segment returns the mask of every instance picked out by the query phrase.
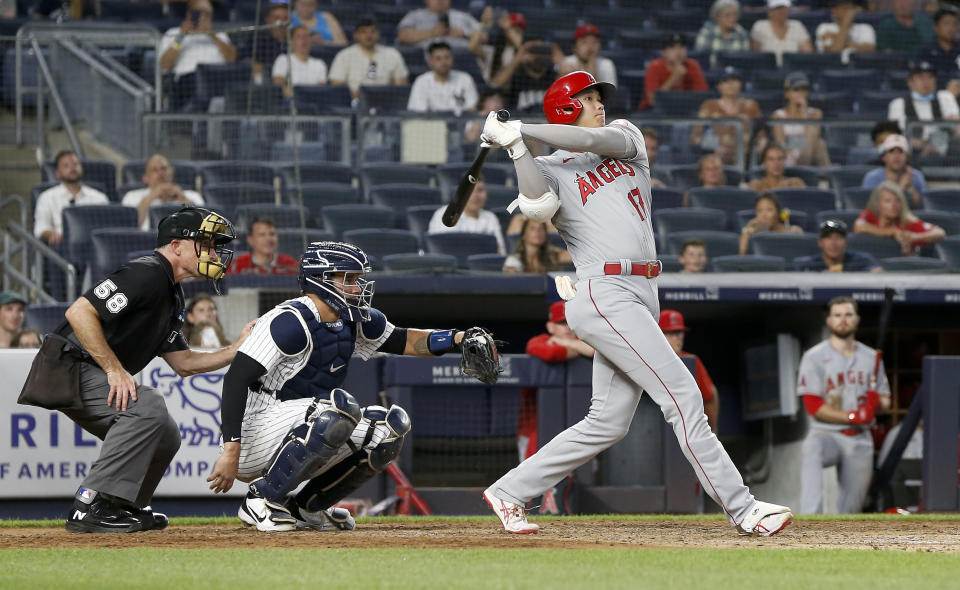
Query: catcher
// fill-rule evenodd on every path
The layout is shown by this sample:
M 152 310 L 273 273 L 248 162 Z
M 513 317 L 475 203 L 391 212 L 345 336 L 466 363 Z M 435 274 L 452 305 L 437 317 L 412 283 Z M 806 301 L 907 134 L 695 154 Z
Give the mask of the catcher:
M 354 245 L 340 242 L 317 242 L 310 244 L 299 262 L 299 283 L 303 296 L 283 302 L 259 318 L 247 341 L 240 348 L 223 381 L 222 425 L 223 443 L 221 455 L 207 481 L 214 493 L 229 491 L 235 479 L 250 483 L 249 491 L 238 512 L 239 519 L 261 531 L 289 531 L 300 528 L 353 530 L 355 523 L 348 511 L 331 506 L 381 471 L 398 456 L 411 425 L 403 407 L 359 406 L 353 396 L 342 388 L 353 353 L 367 360 L 377 352 L 428 357 L 455 351 L 462 352 L 461 371 L 493 385 L 501 372 L 496 343 L 490 334 L 481 328 L 436 330 L 405 329 L 392 325 L 380 310 L 370 307 L 375 283 L 363 277 L 371 270 L 367 255 Z M 291 494 L 302 482 L 307 482 L 297 494 Z

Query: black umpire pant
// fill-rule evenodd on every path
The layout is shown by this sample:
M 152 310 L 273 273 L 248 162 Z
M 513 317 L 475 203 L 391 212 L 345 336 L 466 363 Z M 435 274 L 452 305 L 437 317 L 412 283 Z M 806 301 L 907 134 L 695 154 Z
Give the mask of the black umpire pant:
M 169 415 L 162 395 L 155 389 L 141 385 L 137 387 L 137 401 L 130 400 L 126 411 L 120 411 L 106 403 L 110 388 L 106 374 L 99 366 L 84 362 L 81 365 L 80 384 L 83 409 L 63 412 L 85 430 L 103 441 L 100 456 L 93 464 L 82 483 L 83 487 L 119 498 L 141 508 L 149 505 L 163 475 L 180 447 L 181 437 L 178 425 Z

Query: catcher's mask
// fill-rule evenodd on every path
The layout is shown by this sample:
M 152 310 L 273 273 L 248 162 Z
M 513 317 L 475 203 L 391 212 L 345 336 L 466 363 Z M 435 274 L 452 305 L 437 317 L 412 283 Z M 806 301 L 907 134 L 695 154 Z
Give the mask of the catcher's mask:
M 174 239 L 193 241 L 198 260 L 197 269 L 200 275 L 214 281 L 215 290 L 220 294 L 220 282 L 231 262 L 235 252 L 224 247 L 237 237 L 232 225 L 225 217 L 208 209 L 197 207 L 185 207 L 160 220 L 158 227 L 158 247 L 165 245 Z
M 340 317 L 351 322 L 370 320 L 370 311 L 375 282 L 366 279 L 362 276 L 372 270 L 368 257 L 361 249 L 349 243 L 327 241 L 325 242 L 314 242 L 309 245 L 301 258 L 299 268 L 299 281 L 301 290 L 305 293 L 313 293 L 339 313 Z

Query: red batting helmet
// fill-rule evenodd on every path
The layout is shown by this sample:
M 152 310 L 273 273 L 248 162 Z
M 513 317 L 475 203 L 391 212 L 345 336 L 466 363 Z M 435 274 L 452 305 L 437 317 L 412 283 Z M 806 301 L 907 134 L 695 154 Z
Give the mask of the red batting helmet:
M 584 71 L 576 71 L 557 79 L 547 90 L 544 99 L 543 109 L 549 123 L 558 124 L 570 124 L 575 122 L 583 108 L 582 103 L 573 96 L 587 89 L 595 88 L 600 92 L 603 102 L 616 91 L 615 85 L 605 82 L 597 82 L 593 75 Z

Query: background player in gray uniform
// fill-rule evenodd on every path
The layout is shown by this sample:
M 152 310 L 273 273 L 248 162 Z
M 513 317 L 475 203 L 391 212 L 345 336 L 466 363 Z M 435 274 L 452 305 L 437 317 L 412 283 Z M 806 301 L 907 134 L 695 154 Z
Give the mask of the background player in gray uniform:
M 772 535 L 792 521 L 790 509 L 755 500 L 721 444 L 709 428 L 696 382 L 658 328 L 659 303 L 655 279 L 661 268 L 656 256 L 651 217 L 650 173 L 642 133 L 628 120 L 617 120 L 606 126 L 603 100 L 614 91 L 613 85 L 598 82 L 587 72 L 575 72 L 558 79 L 545 94 L 544 111 L 550 124 L 536 125 L 497 121 L 495 112 L 488 116 L 481 138 L 487 144 L 506 148 L 515 165 L 521 194 L 511 207 L 519 206 L 525 216 L 539 220 L 551 219 L 567 244 L 577 271 L 576 293 L 570 284 L 559 290 L 568 297 L 565 316 L 575 333 L 594 348 L 593 396 L 587 417 L 555 438 L 484 491 L 484 497 L 509 533 L 534 533 L 538 527 L 526 520 L 524 505 L 591 458 L 626 435 L 643 391 L 654 399 L 673 428 L 682 449 L 707 493 L 720 505 L 730 522 L 744 534 Z M 561 148 L 548 157 L 532 158 L 522 140 L 530 139 Z
M 379 310 L 370 307 L 375 283 L 362 277 L 372 269 L 365 253 L 351 244 L 336 242 L 312 242 L 300 260 L 301 297 L 284 302 L 261 317 L 224 378 L 222 415 L 223 451 L 208 480 L 215 493 L 228 491 L 236 478 L 250 483 L 249 492 L 237 514 L 242 521 L 263 531 L 288 531 L 300 527 L 353 529 L 354 523 L 348 512 L 330 507 L 383 469 L 400 453 L 404 438 L 412 426 L 402 407 L 367 406 L 361 409 L 351 394 L 340 388 L 346 377 L 350 358 L 354 353 L 366 360 L 377 352 L 429 357 L 458 349 L 465 332 L 454 330 L 420 330 L 395 327 Z M 294 496 L 288 495 L 306 480 L 304 487 Z
M 804 353 L 799 370 L 797 391 L 811 417 L 809 430 L 802 449 L 802 513 L 823 513 L 823 468 L 837 465 L 839 484 L 838 513 L 860 512 L 873 474 L 873 441 L 869 429 L 878 405 L 887 408 L 890 403 L 890 390 L 882 362 L 877 366 L 877 351 L 854 339 L 860 320 L 856 301 L 849 297 L 837 297 L 829 302 L 826 323 L 831 332 L 830 337 Z

